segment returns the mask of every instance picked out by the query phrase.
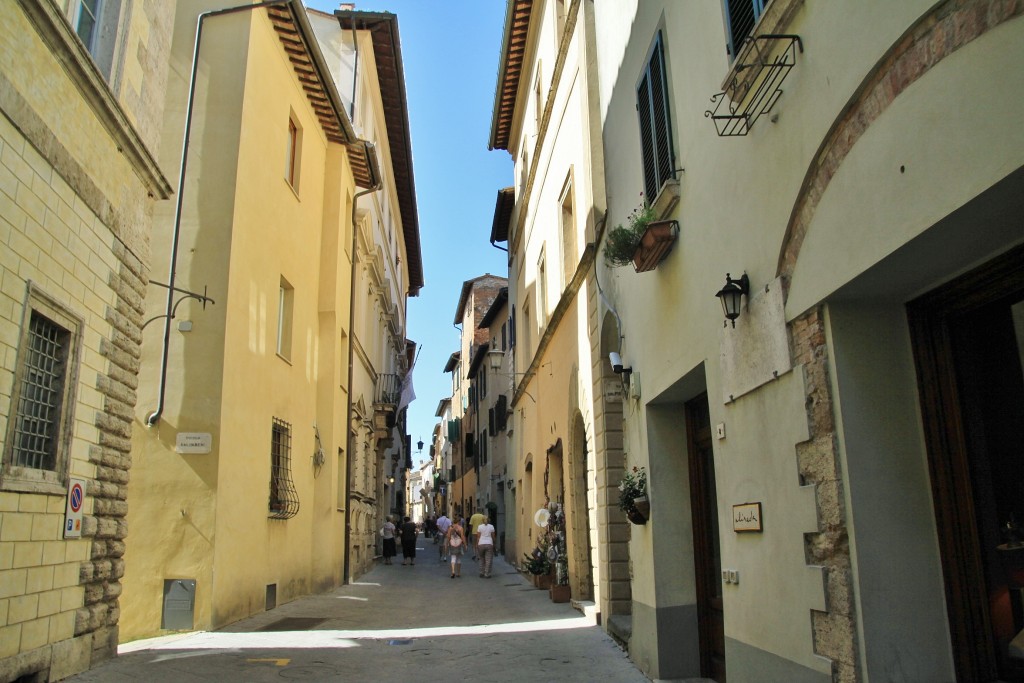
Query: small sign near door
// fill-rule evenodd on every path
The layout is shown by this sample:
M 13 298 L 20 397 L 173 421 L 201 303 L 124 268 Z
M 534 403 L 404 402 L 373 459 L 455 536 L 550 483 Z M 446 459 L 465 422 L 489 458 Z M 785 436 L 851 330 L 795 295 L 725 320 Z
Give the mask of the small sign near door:
M 762 532 L 762 509 L 761 502 L 733 505 L 733 522 L 734 532 Z

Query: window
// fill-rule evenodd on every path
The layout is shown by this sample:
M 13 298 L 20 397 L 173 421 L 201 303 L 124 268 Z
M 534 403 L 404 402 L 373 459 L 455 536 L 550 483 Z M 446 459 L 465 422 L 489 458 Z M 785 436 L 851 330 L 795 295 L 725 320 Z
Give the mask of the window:
M 479 370 L 479 392 L 480 398 L 485 398 L 487 394 L 487 377 L 486 368 L 481 366 Z
M 294 298 L 294 290 L 285 278 L 281 277 L 279 288 L 279 303 L 276 348 L 277 355 L 286 360 L 291 360 Z
M 501 328 L 501 345 L 500 347 L 503 352 L 507 351 L 507 322 L 503 322 Z
M 105 78 L 110 82 L 114 60 L 114 54 L 119 42 L 118 37 L 122 0 L 74 0 L 70 5 L 69 17 L 76 33 L 90 54 L 93 60 Z
M 531 336 L 532 320 L 528 303 L 523 306 L 522 316 L 523 322 L 523 328 L 525 333 L 524 346 L 525 359 L 529 361 L 528 357 L 532 352 L 532 340 Z
M 563 284 L 567 286 L 574 274 L 577 265 L 576 232 L 574 209 L 574 196 L 572 184 L 572 172 L 571 169 L 564 185 L 560 200 L 560 225 L 562 249 L 563 273 Z
M 541 254 L 538 260 L 537 271 L 537 297 L 538 319 L 542 326 L 546 320 L 548 302 L 547 285 L 546 262 L 546 254 L 543 248 Z
M 288 125 L 286 159 L 285 178 L 289 185 L 297 192 L 299 187 L 300 166 L 301 160 L 301 144 L 302 138 L 301 129 L 298 125 L 294 116 L 289 116 Z
M 750 34 L 769 0 L 724 0 L 726 12 L 728 39 L 728 52 L 734 61 L 739 51 L 742 47 L 744 41 Z
M 538 132 L 540 131 L 544 107 L 541 77 L 540 63 L 538 60 L 537 74 L 534 86 L 535 110 L 535 127 Z
M 93 48 L 97 32 L 100 4 L 100 0 L 80 0 L 78 8 L 78 15 L 75 22 L 75 29 L 78 36 L 86 47 L 91 52 Z
M 4 452 L 2 473 L 4 489 L 25 491 L 62 493 L 66 483 L 67 464 L 70 447 L 73 406 L 82 323 L 78 318 L 50 299 L 29 283 L 29 294 L 20 336 L 17 363 L 10 405 L 13 409 L 8 425 Z
M 487 432 L 484 431 L 480 433 L 479 440 L 479 451 L 480 455 L 479 460 L 481 465 L 487 464 L 488 452 L 487 443 L 488 445 Z
M 645 197 L 647 202 L 653 204 L 662 185 L 669 177 L 674 177 L 674 155 L 669 112 L 662 32 L 659 31 L 644 68 L 637 90 L 637 106 L 640 130 Z
M 299 509 L 299 502 L 296 490 L 292 481 L 290 466 L 291 452 L 291 428 L 290 424 L 274 417 L 272 426 L 271 443 L 271 466 L 269 508 L 269 517 L 277 519 L 289 519 L 295 516 Z

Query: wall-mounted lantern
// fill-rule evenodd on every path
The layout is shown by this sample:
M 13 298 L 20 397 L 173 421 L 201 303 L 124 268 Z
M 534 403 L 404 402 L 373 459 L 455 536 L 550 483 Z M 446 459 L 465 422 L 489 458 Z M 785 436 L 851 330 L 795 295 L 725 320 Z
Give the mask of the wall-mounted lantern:
M 735 329 L 735 321 L 740 315 L 743 296 L 749 294 L 749 281 L 748 277 L 745 273 L 738 279 L 734 280 L 728 272 L 725 286 L 715 294 L 721 301 L 726 320 L 723 324 L 724 327 L 730 321 Z

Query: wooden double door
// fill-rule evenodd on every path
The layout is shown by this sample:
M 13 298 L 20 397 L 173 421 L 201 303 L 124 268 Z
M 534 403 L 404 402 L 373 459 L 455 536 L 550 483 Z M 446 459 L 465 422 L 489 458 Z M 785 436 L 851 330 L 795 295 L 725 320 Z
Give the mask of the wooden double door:
M 908 310 L 939 541 L 957 681 L 1024 683 L 1024 653 L 1018 643 L 1024 640 L 1024 397 L 1024 247 L 1018 247 L 908 304 Z

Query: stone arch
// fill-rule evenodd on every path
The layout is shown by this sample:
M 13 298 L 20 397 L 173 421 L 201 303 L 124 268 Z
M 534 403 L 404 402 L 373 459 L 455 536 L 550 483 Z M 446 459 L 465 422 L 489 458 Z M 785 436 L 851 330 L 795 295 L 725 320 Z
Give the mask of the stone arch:
M 629 533 L 628 523 L 618 507 L 618 484 L 624 472 L 624 440 L 623 387 L 620 377 L 614 373 L 606 360 L 610 352 L 620 350 L 620 338 L 619 325 L 613 312 L 608 311 L 602 320 L 599 355 L 595 363 L 595 428 L 594 469 L 596 474 L 594 502 L 599 532 L 597 584 L 595 588 L 599 601 L 599 611 L 610 619 L 616 615 L 631 615 L 632 599 L 630 580 Z
M 567 545 L 569 553 L 569 570 L 572 595 L 580 600 L 594 600 L 594 566 L 591 539 L 591 512 L 594 508 L 595 490 L 592 480 L 592 472 L 585 421 L 581 412 L 577 411 L 570 421 L 570 434 L 566 458 L 562 461 L 566 474 L 564 481 L 567 495 L 566 518 Z
M 902 92 L 950 54 L 1004 22 L 1024 13 L 1024 3 L 994 3 L 984 0 L 944 0 L 923 15 L 880 59 L 855 91 L 823 139 L 806 173 L 791 214 L 778 259 L 777 274 L 787 281 L 793 274 L 804 239 L 820 200 L 836 172 L 852 148 L 872 124 Z

